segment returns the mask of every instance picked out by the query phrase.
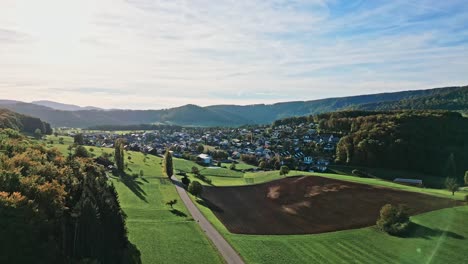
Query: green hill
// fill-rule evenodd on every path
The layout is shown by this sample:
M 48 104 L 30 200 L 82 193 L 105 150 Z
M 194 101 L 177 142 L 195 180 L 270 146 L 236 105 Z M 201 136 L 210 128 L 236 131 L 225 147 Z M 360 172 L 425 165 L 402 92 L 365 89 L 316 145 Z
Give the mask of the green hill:
M 57 110 L 46 106 L 29 103 L 0 100 L 0 106 L 22 114 L 34 116 L 43 119 L 54 126 L 63 127 L 88 127 L 100 125 L 127 125 L 160 123 L 167 124 L 197 126 L 236 126 L 248 124 L 267 124 L 279 119 L 296 116 L 303 116 L 348 109 L 381 110 L 398 109 L 444 109 L 462 111 L 468 111 L 467 96 L 468 87 L 451 87 L 422 90 L 364 95 L 306 101 L 285 102 L 268 105 L 262 104 L 239 106 L 241 105 L 218 105 L 203 107 L 192 105 L 160 110 L 103 110 L 95 109 L 89 110 L 69 111 Z
M 51 126 L 47 123 L 40 120 L 42 119 L 37 118 L 16 113 L 6 109 L 0 109 L 0 128 L 9 128 L 23 132 L 34 133 L 36 129 L 40 129 L 42 132 L 42 134 L 51 134 L 52 132 Z

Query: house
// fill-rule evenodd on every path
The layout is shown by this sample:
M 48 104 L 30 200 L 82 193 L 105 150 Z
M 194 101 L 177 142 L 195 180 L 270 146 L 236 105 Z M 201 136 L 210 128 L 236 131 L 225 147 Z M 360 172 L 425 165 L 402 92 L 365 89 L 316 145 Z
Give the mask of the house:
M 307 157 L 304 157 L 304 159 L 303 163 L 308 165 L 312 164 L 313 160 L 313 158 L 309 156 L 305 156 Z
M 417 186 L 422 187 L 423 185 L 423 181 L 419 179 L 409 179 L 401 178 L 397 178 L 393 180 L 395 181 L 393 182 L 408 185 Z
M 212 157 L 210 155 L 204 154 L 199 154 L 197 157 L 197 161 L 204 164 L 211 164 L 212 160 Z

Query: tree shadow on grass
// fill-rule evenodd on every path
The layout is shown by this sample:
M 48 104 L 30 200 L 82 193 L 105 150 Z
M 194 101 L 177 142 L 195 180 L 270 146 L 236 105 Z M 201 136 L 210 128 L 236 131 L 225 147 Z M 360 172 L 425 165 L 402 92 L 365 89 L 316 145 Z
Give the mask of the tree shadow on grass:
M 222 213 L 223 211 L 223 209 L 222 209 L 213 203 L 206 199 L 197 199 L 196 202 L 201 205 L 208 208 L 214 212 Z
M 183 212 L 176 209 L 171 209 L 170 212 L 175 215 L 181 217 L 188 217 L 186 216 L 188 215 Z
M 125 184 L 136 196 L 145 202 L 148 203 L 148 202 L 145 196 L 147 195 L 140 185 L 144 184 L 143 183 L 138 181 L 137 178 L 135 178 L 131 176 L 124 173 L 119 173 L 118 175 L 121 182 Z
M 141 180 L 147 183 L 148 183 L 150 182 L 143 177 L 140 177 Z
M 463 240 L 465 237 L 456 233 L 449 231 L 447 231 L 436 228 L 435 229 L 428 227 L 412 222 L 411 221 L 407 234 L 402 236 L 402 237 L 413 238 L 417 238 L 430 239 L 436 237 L 446 236 L 451 238 Z

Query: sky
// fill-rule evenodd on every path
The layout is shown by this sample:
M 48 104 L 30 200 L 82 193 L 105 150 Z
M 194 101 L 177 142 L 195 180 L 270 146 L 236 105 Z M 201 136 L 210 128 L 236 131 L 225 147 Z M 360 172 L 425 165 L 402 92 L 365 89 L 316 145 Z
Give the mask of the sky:
M 309 0 L 166 0 L 0 0 L 0 98 L 25 101 L 51 100 L 85 106 L 90 105 L 106 108 L 158 109 L 190 104 L 206 105 L 225 104 L 251 104 L 298 100 L 308 100 L 352 95 L 464 85 L 468 84 L 468 2 L 464 0 L 395 0 L 391 1 Z

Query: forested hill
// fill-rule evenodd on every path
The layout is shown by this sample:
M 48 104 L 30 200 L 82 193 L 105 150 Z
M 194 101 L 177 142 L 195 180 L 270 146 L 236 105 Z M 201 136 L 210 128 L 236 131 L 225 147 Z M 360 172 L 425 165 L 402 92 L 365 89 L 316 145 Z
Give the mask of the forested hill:
M 52 130 L 50 124 L 45 122 L 41 121 L 41 119 L 16 113 L 9 110 L 4 109 L 0 109 L 0 128 L 9 128 L 23 132 L 34 133 L 36 129 L 40 129 L 42 134 L 51 134 Z
M 423 111 L 407 110 L 405 111 L 369 112 L 359 111 L 348 111 L 322 114 L 307 118 L 317 123 L 321 131 L 339 133 L 343 135 L 336 148 L 336 159 L 337 163 L 359 166 L 410 170 L 441 177 L 457 177 L 461 183 L 464 172 L 468 170 L 468 118 L 464 117 L 459 113 L 443 111 Z M 288 121 L 294 123 L 294 117 Z
M 68 111 L 57 110 L 46 106 L 29 103 L 6 101 L 0 100 L 0 106 L 22 114 L 38 117 L 54 126 L 81 127 L 88 127 L 100 125 L 129 125 L 158 123 L 191 126 L 237 126 L 247 124 L 267 124 L 279 119 L 294 116 L 303 116 L 348 109 L 365 109 L 369 110 L 380 109 L 387 109 L 426 108 L 435 109 L 468 110 L 468 105 L 466 101 L 466 94 L 467 86 L 463 87 L 452 87 L 376 94 L 324 99 L 308 101 L 285 102 L 268 105 L 263 104 L 242 106 L 236 105 L 219 105 L 203 107 L 193 105 L 189 105 L 163 110 L 90 110 Z M 457 97 L 460 93 L 465 95 L 464 99 L 457 101 Z
M 85 156 L 76 148 L 75 154 L 65 157 L 56 149 L 50 149 L 23 136 L 16 130 L 0 128 L 0 263 L 81 263 L 124 264 L 141 263 L 138 250 L 128 241 L 124 214 L 120 206 L 115 188 L 108 181 L 104 168 Z
M 387 110 L 410 109 L 435 109 L 457 111 L 464 112 L 468 112 L 468 86 L 453 89 L 443 90 L 438 93 L 426 96 L 415 98 L 404 99 L 399 101 L 384 102 L 365 104 L 359 105 L 355 107 L 355 109 L 366 110 Z

